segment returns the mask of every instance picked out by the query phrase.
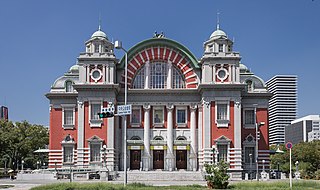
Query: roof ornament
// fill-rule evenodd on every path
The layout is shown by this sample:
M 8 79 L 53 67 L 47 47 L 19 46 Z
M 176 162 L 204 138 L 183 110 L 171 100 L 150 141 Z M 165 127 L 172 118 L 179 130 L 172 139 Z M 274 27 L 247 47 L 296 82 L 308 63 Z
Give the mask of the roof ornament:
M 219 17 L 220 13 L 218 9 L 217 14 L 217 30 L 221 29 L 220 28 L 219 24 L 220 26 L 220 18 Z
M 99 12 L 99 25 L 98 30 L 101 31 L 101 12 Z
M 156 30 L 153 36 L 153 38 L 164 38 L 165 36 L 163 31 L 162 30 L 160 34 L 156 33 L 158 32 Z

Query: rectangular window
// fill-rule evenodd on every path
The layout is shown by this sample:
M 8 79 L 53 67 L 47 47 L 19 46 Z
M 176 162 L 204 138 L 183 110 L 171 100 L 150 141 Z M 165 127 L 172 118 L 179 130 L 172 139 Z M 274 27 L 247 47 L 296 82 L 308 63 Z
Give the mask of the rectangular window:
M 244 121 L 245 119 L 245 125 L 254 125 L 255 123 L 255 117 L 254 110 L 245 110 L 244 113 L 245 117 Z
M 131 119 L 131 123 L 134 124 L 140 124 L 141 119 L 140 121 L 141 116 L 140 113 L 140 109 L 132 109 Z
M 98 53 L 99 51 L 99 44 L 95 44 L 95 53 Z
M 154 112 L 154 116 L 153 114 L 154 119 L 154 123 L 157 124 L 162 124 L 163 122 L 163 110 L 161 109 L 155 109 Z
M 99 162 L 101 161 L 100 157 L 101 158 L 100 150 L 101 146 L 100 144 L 93 143 L 91 144 L 90 145 L 90 161 L 93 162 Z
M 177 123 L 180 124 L 185 124 L 186 122 L 186 110 L 184 109 L 177 109 Z
M 228 117 L 228 111 L 227 113 L 228 109 L 228 104 L 217 104 L 217 120 L 226 120 L 230 119 Z
M 73 121 L 73 110 L 67 110 L 69 109 L 66 110 L 65 108 L 64 113 L 64 125 L 73 125 L 74 124 Z
M 223 52 L 223 44 L 219 44 L 219 52 Z
M 222 161 L 222 160 L 226 162 L 227 162 L 227 157 L 228 149 L 227 151 L 228 145 L 219 145 L 218 143 L 218 162 Z
M 73 162 L 73 147 L 64 147 L 63 150 L 63 162 L 65 162 L 69 163 Z
M 101 110 L 101 104 L 91 104 L 91 119 L 94 120 L 98 120 L 100 119 L 98 115 L 99 112 L 100 114 Z
M 245 147 L 245 162 L 246 164 L 255 163 L 255 148 L 253 147 Z

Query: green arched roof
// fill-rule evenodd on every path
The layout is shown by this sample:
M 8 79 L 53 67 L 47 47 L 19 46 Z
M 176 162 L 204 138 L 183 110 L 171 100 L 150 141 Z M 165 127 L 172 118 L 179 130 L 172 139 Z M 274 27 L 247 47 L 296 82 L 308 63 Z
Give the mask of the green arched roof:
M 149 47 L 157 45 L 163 46 L 167 46 L 172 47 L 180 51 L 186 56 L 187 56 L 190 61 L 193 68 L 200 68 L 198 64 L 197 58 L 192 54 L 190 50 L 181 44 L 176 41 L 166 38 L 151 38 L 146 40 L 145 40 L 135 45 L 131 48 L 128 51 L 128 61 L 130 61 L 132 57 L 142 50 Z M 124 68 L 124 58 L 125 60 L 124 56 L 123 56 L 120 62 L 120 67 L 118 68 Z

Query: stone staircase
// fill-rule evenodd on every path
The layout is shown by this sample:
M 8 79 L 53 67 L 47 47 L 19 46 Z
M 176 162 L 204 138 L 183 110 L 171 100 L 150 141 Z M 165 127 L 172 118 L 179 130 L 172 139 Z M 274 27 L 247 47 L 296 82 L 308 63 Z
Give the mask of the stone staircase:
M 127 180 L 130 182 L 134 182 L 155 181 L 205 181 L 204 178 L 203 174 L 199 171 L 195 172 L 191 171 L 170 171 L 172 172 L 166 171 L 157 170 L 155 171 L 128 171 L 127 174 Z M 118 177 L 114 180 L 119 181 L 123 181 L 124 176 L 124 172 L 119 170 L 118 175 Z

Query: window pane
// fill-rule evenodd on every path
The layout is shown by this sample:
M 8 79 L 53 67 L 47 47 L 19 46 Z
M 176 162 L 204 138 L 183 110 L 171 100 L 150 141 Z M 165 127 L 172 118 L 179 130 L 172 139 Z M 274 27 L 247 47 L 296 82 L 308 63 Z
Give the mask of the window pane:
M 64 147 L 64 150 L 63 155 L 64 153 L 63 157 L 64 157 L 63 161 L 66 162 L 72 162 L 73 160 L 73 147 Z
M 245 110 L 245 124 L 254 124 L 255 120 L 254 115 L 254 110 Z
M 186 123 L 186 110 L 177 110 L 177 123 Z
M 228 120 L 227 109 L 228 105 L 226 104 L 217 104 L 217 113 L 218 111 L 217 115 L 217 119 L 220 120 Z
M 91 119 L 97 119 L 98 121 L 99 118 L 98 113 L 102 112 L 101 111 L 101 104 L 91 104 Z
M 173 76 L 172 83 L 173 83 L 172 86 L 174 88 L 185 88 L 185 83 L 182 75 L 178 69 L 177 70 L 174 66 L 172 68 L 173 74 L 172 78 Z
M 69 125 L 73 125 L 73 110 L 64 110 L 64 124 Z
M 161 63 L 157 62 L 155 63 L 151 63 L 150 79 L 150 87 L 154 89 L 162 89 L 166 88 L 167 76 L 167 63 Z
M 67 81 L 66 84 L 66 92 L 73 92 L 73 88 L 72 83 L 71 81 Z
M 132 123 L 140 123 L 140 109 L 132 109 L 131 122 Z
M 218 162 L 220 162 L 222 160 L 227 161 L 227 145 L 218 145 Z
M 143 89 L 145 85 L 145 68 L 143 67 L 139 72 L 138 70 L 138 74 L 135 77 L 133 85 L 133 88 L 138 89 Z
M 155 110 L 154 113 L 154 123 L 163 123 L 163 110 L 162 109 L 160 110 Z
M 255 151 L 254 147 L 245 147 L 245 163 L 254 163 L 255 161 Z M 251 157 L 251 159 L 249 158 Z M 251 153 L 251 156 L 250 155 Z
M 100 144 L 90 144 L 90 161 L 93 162 L 100 162 Z

